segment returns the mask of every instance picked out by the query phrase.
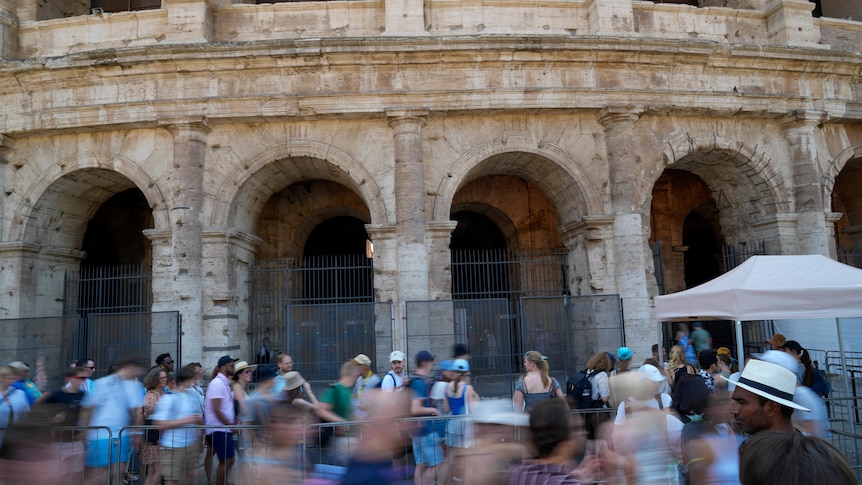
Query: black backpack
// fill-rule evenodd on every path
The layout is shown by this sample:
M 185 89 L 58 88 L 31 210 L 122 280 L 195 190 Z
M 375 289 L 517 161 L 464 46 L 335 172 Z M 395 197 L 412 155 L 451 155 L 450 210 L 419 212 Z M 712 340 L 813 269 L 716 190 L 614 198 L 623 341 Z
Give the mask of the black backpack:
M 592 399 L 592 385 L 589 379 L 593 374 L 591 371 L 585 370 L 571 375 L 567 380 L 566 386 L 567 390 L 567 400 L 571 403 L 578 409 L 590 409 L 594 407 Z

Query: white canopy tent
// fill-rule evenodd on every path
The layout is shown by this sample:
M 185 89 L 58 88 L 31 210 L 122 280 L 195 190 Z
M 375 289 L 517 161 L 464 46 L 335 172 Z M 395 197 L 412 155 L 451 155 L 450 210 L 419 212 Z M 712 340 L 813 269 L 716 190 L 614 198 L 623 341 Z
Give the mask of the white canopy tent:
M 778 256 L 753 256 L 734 269 L 708 282 L 684 291 L 655 298 L 656 318 L 661 321 L 732 320 L 736 322 L 737 348 L 741 368 L 744 357 L 741 326 L 741 321 L 784 319 L 835 318 L 837 329 L 842 370 L 846 367 L 840 318 L 862 317 L 862 270 L 841 263 L 821 255 L 782 255 Z M 842 372 L 845 389 L 849 388 L 846 372 Z

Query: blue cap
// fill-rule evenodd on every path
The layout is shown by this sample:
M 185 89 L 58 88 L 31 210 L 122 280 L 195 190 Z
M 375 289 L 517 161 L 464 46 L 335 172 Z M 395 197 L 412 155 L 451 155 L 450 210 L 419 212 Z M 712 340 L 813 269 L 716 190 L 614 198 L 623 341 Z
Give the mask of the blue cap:
M 616 360 L 615 356 L 611 353 L 609 352 L 605 352 L 607 356 L 608 356 L 610 360 L 612 365 L 614 365 L 616 364 Z
M 630 348 L 626 347 L 620 347 L 617 351 L 617 357 L 622 361 L 630 360 L 632 358 L 633 354 L 632 350 Z
M 418 352 L 415 356 L 415 360 L 417 363 L 432 360 L 432 361 L 436 359 L 436 357 L 426 350 L 423 350 Z
M 462 359 L 456 359 L 452 364 L 454 371 L 463 372 L 469 372 L 470 368 L 468 360 Z
M 451 360 L 445 360 L 441 362 L 441 370 L 444 371 L 450 371 L 454 370 L 453 361 Z

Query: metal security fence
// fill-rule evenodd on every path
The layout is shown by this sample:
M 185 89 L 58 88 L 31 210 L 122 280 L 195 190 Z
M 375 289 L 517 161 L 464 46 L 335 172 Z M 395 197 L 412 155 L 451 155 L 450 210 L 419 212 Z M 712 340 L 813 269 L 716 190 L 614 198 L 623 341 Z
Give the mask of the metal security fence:
M 759 255 L 767 255 L 765 241 L 761 240 L 750 244 L 742 242 L 737 246 L 726 245 L 722 247 L 723 263 L 723 271 L 728 272 L 741 264 L 746 260 L 752 256 Z
M 6 319 L 0 320 L 0 362 L 6 363 L 18 360 L 28 363 L 31 367 L 30 379 L 37 379 L 37 366 L 41 366 L 47 380 L 46 389 L 56 389 L 61 385 L 63 373 L 73 360 L 79 358 L 77 345 L 78 331 L 78 319 L 75 315 L 54 317 Z
M 91 313 L 138 313 L 150 311 L 152 304 L 152 275 L 149 268 L 141 265 L 119 265 L 102 267 L 81 267 L 79 271 L 67 271 L 65 275 L 63 302 L 65 315 L 78 315 L 85 317 Z
M 393 350 L 392 331 L 392 312 L 391 303 L 354 303 L 307 305 L 292 305 L 286 308 L 286 321 L 279 330 L 283 333 L 283 350 L 293 357 L 295 363 L 307 380 L 331 382 L 338 379 L 339 368 L 342 363 L 360 353 L 367 354 L 372 361 L 377 363 L 377 370 L 385 371 L 388 367 L 388 354 Z
M 519 314 L 510 313 L 510 301 L 506 299 L 406 301 L 407 339 L 407 351 L 410 356 L 421 350 L 428 350 L 442 359 L 451 354 L 452 346 L 456 343 L 466 344 L 471 353 L 471 371 L 474 377 L 477 390 L 483 397 L 511 396 L 516 375 L 521 372 L 524 352 L 535 349 L 548 356 L 553 376 L 564 382 L 568 373 L 583 368 L 591 355 L 602 350 L 617 349 L 623 342 L 622 316 L 619 295 L 592 295 L 575 297 L 523 297 L 518 302 Z M 413 370 L 413 362 L 408 362 L 408 369 Z
M 566 274 L 567 263 L 566 259 L 567 251 L 563 248 L 516 249 L 515 250 L 499 249 L 467 250 L 455 250 L 451 251 L 452 299 L 510 298 L 512 294 L 519 296 L 556 296 L 568 294 Z
M 862 268 L 862 249 L 854 247 L 842 247 L 837 249 L 837 260 L 842 263 L 858 268 Z

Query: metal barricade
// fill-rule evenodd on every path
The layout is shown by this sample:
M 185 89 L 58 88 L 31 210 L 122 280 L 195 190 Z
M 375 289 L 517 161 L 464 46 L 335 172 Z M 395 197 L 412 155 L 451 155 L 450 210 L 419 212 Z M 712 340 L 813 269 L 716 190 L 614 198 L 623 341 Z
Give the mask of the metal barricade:
M 860 404 L 862 404 L 862 397 L 854 397 L 834 397 L 825 400 L 829 416 L 829 438 L 848 460 L 853 467 L 858 478 L 862 479 L 862 459 L 860 459 L 860 441 L 862 441 L 862 434 L 859 434 L 857 425 L 862 424 L 860 420 Z
M 20 421 L 8 429 L 0 430 L 5 450 L 4 455 L 0 460 L 0 483 L 21 484 L 33 483 L 94 484 L 109 484 L 107 474 L 102 481 L 91 475 L 87 475 L 85 465 L 94 464 L 99 455 L 96 443 L 110 444 L 112 437 L 111 429 L 104 427 L 80 427 L 52 426 L 49 421 L 33 419 Z

